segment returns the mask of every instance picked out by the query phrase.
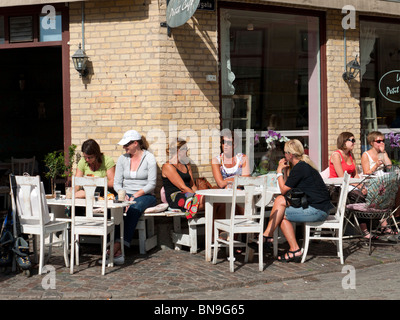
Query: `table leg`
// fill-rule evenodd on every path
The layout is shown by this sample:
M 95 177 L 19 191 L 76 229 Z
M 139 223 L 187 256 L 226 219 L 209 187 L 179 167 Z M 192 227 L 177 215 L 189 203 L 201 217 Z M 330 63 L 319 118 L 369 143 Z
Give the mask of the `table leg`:
M 120 207 L 122 208 L 111 208 L 111 215 L 114 222 L 116 228 L 117 226 L 120 228 L 120 232 L 121 252 L 124 257 L 124 225 L 123 214 L 124 208 Z
M 211 253 L 212 243 L 213 223 L 213 202 L 209 201 L 206 200 L 205 205 L 205 217 L 206 221 L 205 226 L 205 260 L 207 261 L 211 261 Z

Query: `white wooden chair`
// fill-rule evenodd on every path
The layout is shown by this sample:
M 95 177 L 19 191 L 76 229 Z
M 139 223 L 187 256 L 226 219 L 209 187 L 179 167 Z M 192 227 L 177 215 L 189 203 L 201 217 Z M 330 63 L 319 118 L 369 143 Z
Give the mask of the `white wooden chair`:
M 246 249 L 245 262 L 247 262 L 249 257 L 249 249 L 247 245 L 249 238 L 255 235 L 260 239 L 263 239 L 265 212 L 265 204 L 267 180 L 267 176 L 253 177 L 247 177 L 235 176 L 233 188 L 232 206 L 230 219 L 218 219 L 214 221 L 214 248 L 213 263 L 217 263 L 218 248 L 222 246 L 229 246 L 229 253 L 230 271 L 234 273 L 234 248 L 238 246 L 245 247 Z M 244 215 L 236 215 L 235 211 L 237 199 L 238 186 L 243 186 L 245 193 Z M 258 253 L 259 261 L 259 270 L 263 272 L 263 241 L 259 241 L 259 249 Z M 245 243 L 234 239 L 236 234 L 247 234 Z M 220 231 L 228 233 L 228 239 L 223 239 L 218 236 Z M 259 205 L 260 209 L 256 209 Z M 261 200 L 259 198 L 261 193 Z
M 32 176 L 34 174 L 35 162 L 35 156 L 31 157 L 33 158 L 24 158 L 18 159 L 13 157 L 11 158 L 12 172 L 15 175 L 22 175 L 25 173 L 27 173 Z
M 113 266 L 114 246 L 114 230 L 115 226 L 114 221 L 107 219 L 107 200 L 99 201 L 95 203 L 94 194 L 96 187 L 104 187 L 104 194 L 107 195 L 107 178 L 87 177 L 78 177 L 72 176 L 72 190 L 79 186 L 83 187 L 85 191 L 86 211 L 85 216 L 75 216 L 76 202 L 75 193 L 72 194 L 71 223 L 71 264 L 70 273 L 73 274 L 74 262 L 76 256 L 76 265 L 79 265 L 79 235 L 85 235 L 102 236 L 102 275 L 106 274 L 105 273 L 106 255 L 107 247 L 110 246 L 110 262 L 109 266 Z M 102 216 L 94 216 L 93 212 L 95 207 L 101 207 L 104 213 Z M 107 238 L 108 234 L 110 236 L 109 243 Z
M 40 176 L 15 176 L 15 182 L 12 181 L 14 176 L 10 175 L 11 194 L 13 213 L 13 222 L 17 221 L 15 215 L 17 211 L 22 234 L 31 234 L 40 237 L 40 248 L 39 269 L 38 273 L 41 274 L 45 261 L 44 262 L 45 246 L 49 247 L 48 258 L 51 254 L 51 247 L 62 243 L 64 251 L 64 258 L 66 266 L 69 267 L 68 248 L 68 229 L 69 219 L 55 219 L 53 214 L 49 212 L 45 195 L 43 184 L 40 180 Z M 62 241 L 56 237 L 57 241 L 53 241 L 53 233 L 62 232 Z M 17 236 L 16 224 L 14 222 L 14 236 Z M 49 236 L 49 242 L 45 243 L 46 236 Z M 36 244 L 34 248 L 36 251 Z
M 340 259 L 341 264 L 344 264 L 343 251 L 343 243 L 344 221 L 349 184 L 350 176 L 347 172 L 345 172 L 338 203 L 337 208 L 335 215 L 329 215 L 325 221 L 315 222 L 308 222 L 304 223 L 305 228 L 303 248 L 303 253 L 301 263 L 304 263 L 307 255 L 310 240 L 323 240 L 336 241 L 337 247 L 337 253 Z

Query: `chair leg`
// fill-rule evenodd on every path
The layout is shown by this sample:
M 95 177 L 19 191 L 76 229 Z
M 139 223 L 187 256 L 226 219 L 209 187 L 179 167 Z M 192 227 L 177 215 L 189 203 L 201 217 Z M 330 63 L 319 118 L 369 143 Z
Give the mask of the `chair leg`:
M 303 250 L 302 256 L 301 263 L 304 263 L 305 260 L 307 255 L 309 245 L 310 237 L 311 228 L 309 226 L 305 225 L 304 237 Z
M 78 235 L 80 234 L 76 235 L 75 242 L 75 248 L 76 265 L 79 265 L 79 242 L 80 236 Z
M 230 234 L 229 243 L 229 256 L 230 268 L 230 272 L 234 272 L 234 259 L 235 261 L 234 252 L 234 242 L 233 244 L 234 238 L 234 234 Z
M 40 275 L 42 274 L 42 270 L 44 265 L 45 249 L 45 239 L 44 235 L 40 237 L 40 249 L 39 256 L 39 267 L 38 274 Z
M 68 235 L 68 230 L 69 229 L 65 228 L 62 235 L 63 237 L 63 242 L 64 256 L 65 264 L 68 269 L 69 266 L 68 249 L 69 242 Z
M 218 240 L 216 236 L 214 236 L 214 240 L 213 257 L 212 263 L 215 264 L 216 264 L 217 260 L 218 250 L 219 246 L 218 248 Z M 214 235 L 217 235 L 218 234 L 218 230 L 215 226 L 214 231 Z
M 343 243 L 342 236 L 340 236 L 338 240 L 339 252 L 339 256 L 341 264 L 344 264 L 343 249 Z
M 262 240 L 260 240 L 259 243 L 259 252 L 258 256 L 259 260 L 259 271 L 263 271 L 263 258 L 264 254 L 263 249 L 264 244 Z M 263 239 L 263 234 L 261 231 L 259 234 L 259 239 Z
M 106 256 L 107 246 L 107 236 L 103 236 L 102 243 L 103 241 L 102 249 L 103 253 L 102 254 L 102 275 L 105 275 Z M 110 254 L 110 259 L 111 257 L 111 252 Z
M 71 244 L 70 251 L 71 249 L 70 258 L 71 258 L 70 265 L 70 274 L 73 274 L 74 270 L 73 271 L 74 266 L 75 254 L 75 236 L 72 231 L 71 234 Z

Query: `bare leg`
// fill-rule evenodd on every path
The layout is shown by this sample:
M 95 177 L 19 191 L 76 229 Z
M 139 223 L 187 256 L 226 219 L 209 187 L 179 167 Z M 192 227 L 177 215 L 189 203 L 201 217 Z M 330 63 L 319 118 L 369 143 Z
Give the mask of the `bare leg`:
M 286 208 L 286 201 L 284 197 L 280 195 L 275 199 L 274 204 L 272 209 L 267 227 L 263 235 L 266 237 L 273 237 L 273 234 L 275 230 L 281 223 L 283 221 Z

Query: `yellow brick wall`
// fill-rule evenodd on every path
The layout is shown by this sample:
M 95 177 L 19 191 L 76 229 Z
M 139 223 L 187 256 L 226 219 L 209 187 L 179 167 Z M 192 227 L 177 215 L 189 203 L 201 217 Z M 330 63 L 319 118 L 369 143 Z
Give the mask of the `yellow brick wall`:
M 344 46 L 344 30 L 341 24 L 342 19 L 344 16 L 340 10 L 328 10 L 326 16 L 326 34 L 327 86 L 328 120 L 328 133 L 329 155 L 337 148 L 336 143 L 337 137 L 341 132 L 348 131 L 354 134 L 357 141 L 354 152 L 357 163 L 360 164 L 361 153 L 360 134 L 360 108 L 359 104 L 360 90 L 359 78 L 353 80 L 349 82 L 343 80 L 342 75 L 345 69 Z M 356 29 L 346 29 L 347 64 L 359 54 L 359 24 L 357 19 Z
M 213 128 L 219 130 L 219 82 L 206 82 L 206 74 L 218 75 L 217 56 L 216 12 L 197 12 L 187 24 L 172 31 L 172 36 L 168 37 L 166 28 L 160 27 L 160 22 L 165 22 L 166 1 L 152 2 L 145 0 L 118 0 L 114 1 L 90 1 L 85 3 L 84 13 L 85 51 L 89 58 L 90 79 L 81 80 L 71 64 L 71 126 L 72 142 L 80 146 L 83 141 L 89 138 L 95 139 L 100 145 L 103 152 L 113 157 L 115 162 L 123 151 L 117 144 L 126 130 L 134 129 L 146 136 L 161 167 L 164 160 L 166 146 L 163 135 L 168 138 L 171 125 L 177 125 L 180 130 L 190 130 L 188 134 L 200 138 L 202 129 L 209 133 Z M 70 3 L 70 55 L 73 55 L 82 39 L 82 10 L 80 3 Z M 194 166 L 204 175 L 211 178 L 211 167 L 205 164 L 204 157 L 210 157 L 209 148 L 191 148 L 191 155 L 202 161 Z M 186 132 L 177 134 L 185 138 Z
M 166 2 L 162 0 L 155 2 L 144 0 L 85 1 L 85 49 L 90 61 L 90 80 L 81 80 L 71 64 L 71 126 L 72 142 L 80 146 L 85 139 L 92 138 L 98 141 L 103 152 L 113 157 L 115 162 L 123 151 L 117 143 L 127 129 L 135 129 L 147 137 L 161 167 L 164 160 L 165 141 L 169 136 L 172 126 L 177 125 L 178 135 L 192 142 L 200 141 L 201 135 L 220 129 L 217 24 L 217 12 L 199 11 L 183 26 L 173 29 L 169 38 L 166 29 L 159 25 L 165 21 Z M 328 136 L 329 154 L 336 149 L 336 138 L 341 131 L 352 131 L 359 143 L 360 135 L 359 80 L 346 83 L 342 78 L 344 66 L 343 31 L 341 24 L 343 16 L 340 10 L 327 10 L 326 31 L 328 123 Z M 218 151 L 218 145 L 214 145 L 211 153 L 211 138 L 202 145 L 190 145 L 191 155 L 195 160 L 195 171 L 209 178 L 213 177 L 207 160 Z M 74 53 L 82 40 L 81 3 L 70 3 L 70 56 Z M 346 33 L 348 62 L 359 53 L 359 30 L 348 29 Z M 206 82 L 207 74 L 217 75 L 217 82 Z M 356 156 L 359 162 L 360 144 L 356 143 Z M 253 3 L 272 4 L 264 1 L 245 1 Z

